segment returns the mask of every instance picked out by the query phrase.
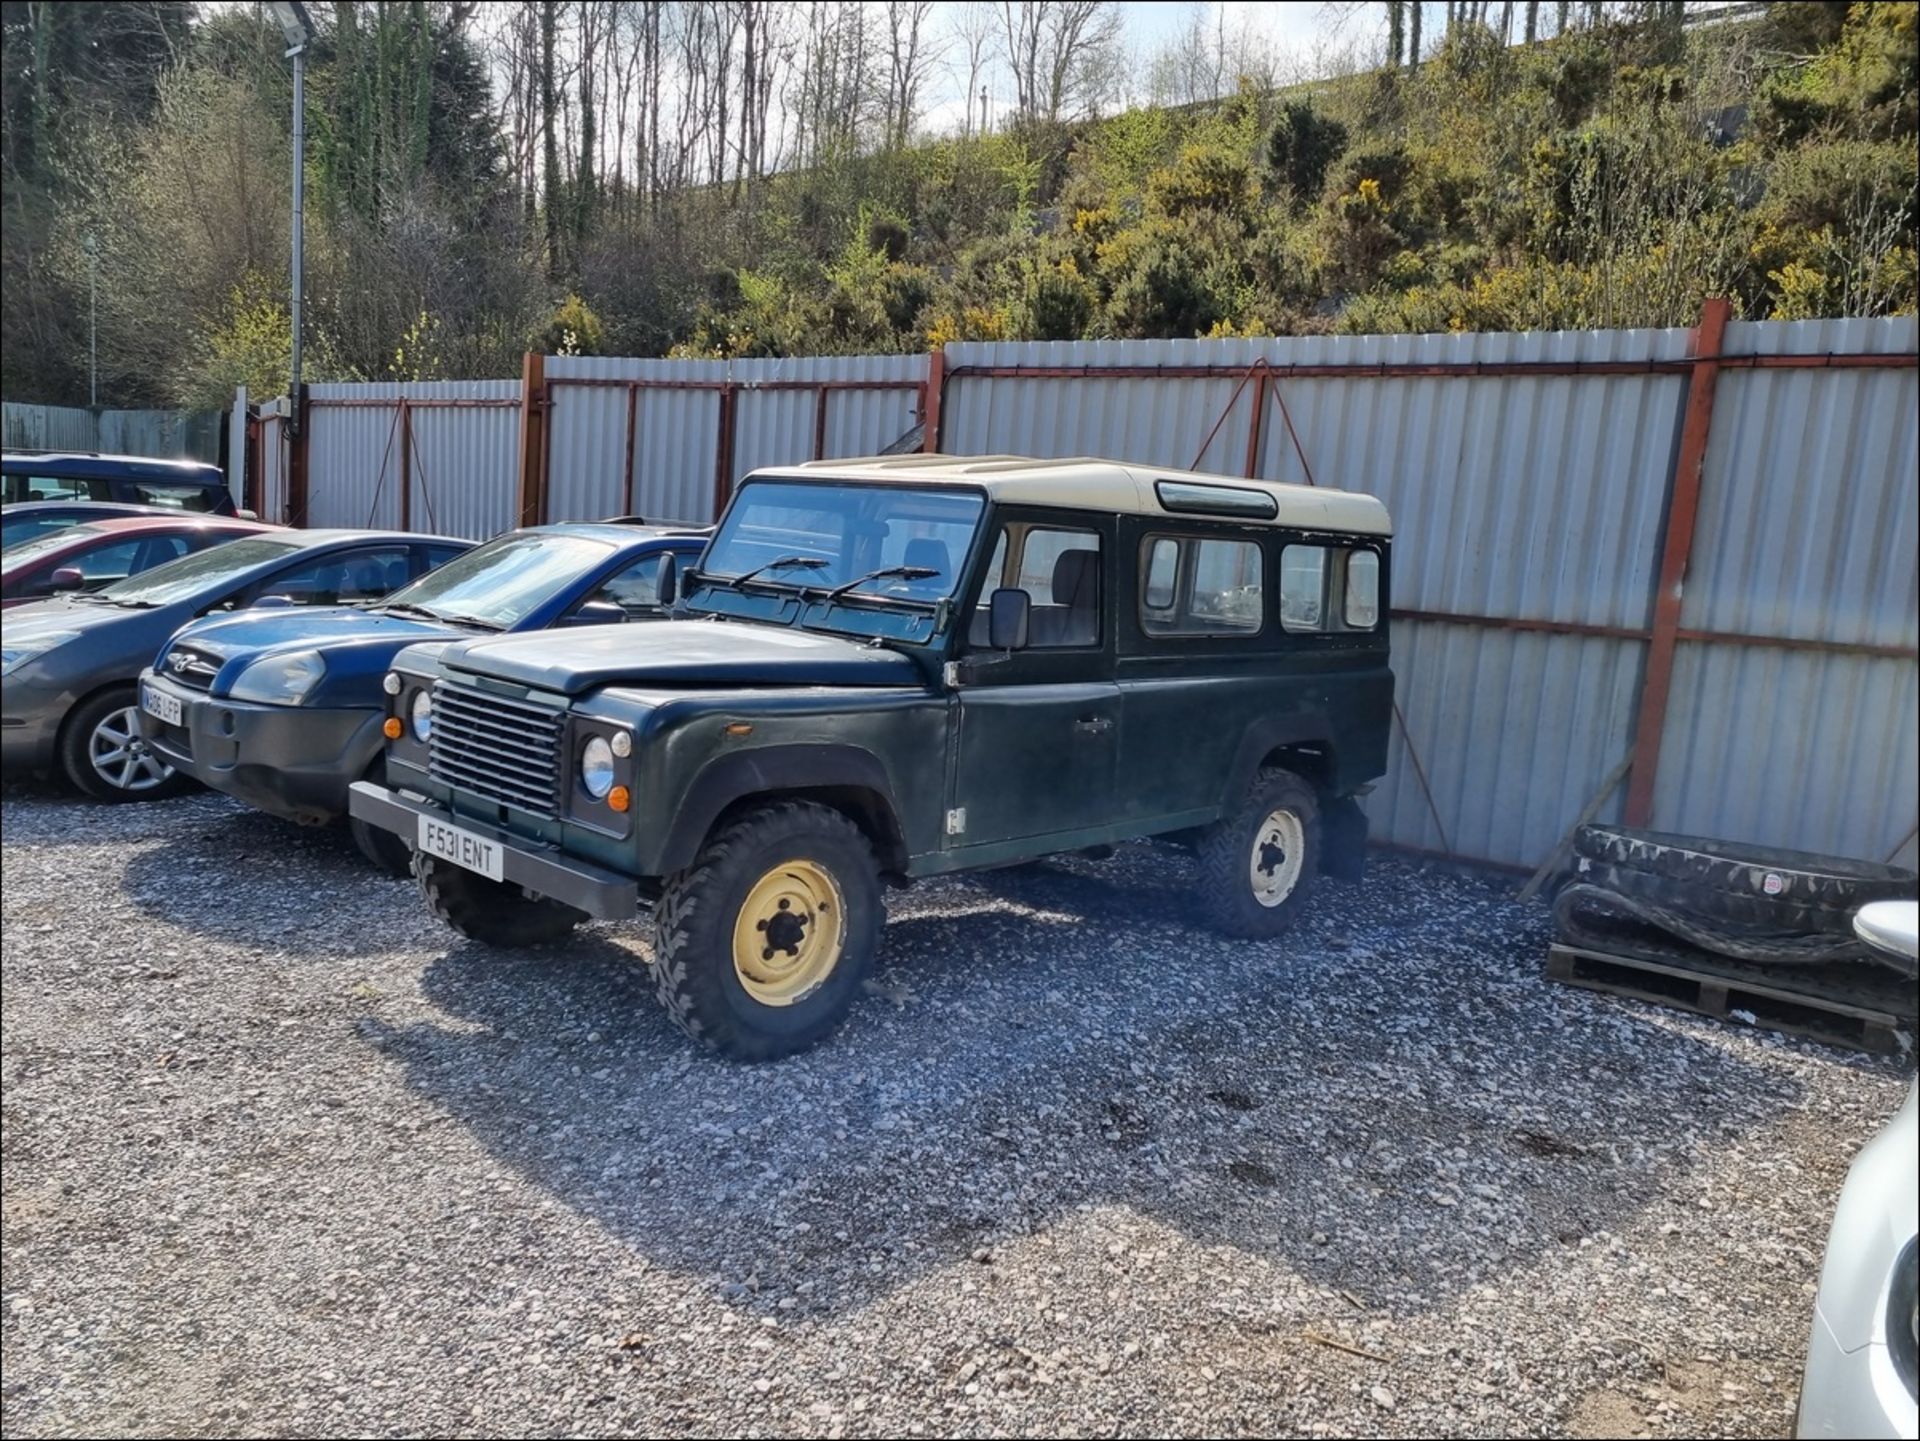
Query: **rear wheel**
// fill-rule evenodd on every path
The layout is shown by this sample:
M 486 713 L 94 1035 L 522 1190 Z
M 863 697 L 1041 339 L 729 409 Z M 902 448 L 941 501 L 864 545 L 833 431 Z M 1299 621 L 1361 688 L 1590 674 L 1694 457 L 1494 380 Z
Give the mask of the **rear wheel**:
M 524 948 L 564 939 L 586 917 L 583 912 L 552 899 L 530 896 L 518 886 L 490 879 L 442 860 L 420 855 L 416 866 L 422 893 L 434 914 L 462 935 L 487 945 L 504 949 Z
M 687 1034 L 736 1060 L 773 1060 L 815 1045 L 840 1026 L 871 964 L 883 915 L 877 866 L 867 837 L 850 819 L 831 808 L 808 802 L 775 802 L 745 813 L 713 834 L 692 865 L 667 879 L 656 912 L 655 988 L 672 1021 Z
M 1201 834 L 1196 849 L 1200 872 L 1199 902 L 1208 924 L 1229 935 L 1256 939 L 1276 935 L 1291 925 L 1304 905 L 1320 869 L 1320 820 L 1317 794 L 1310 782 L 1287 770 L 1272 768 L 1260 771 L 1236 807 Z
M 137 690 L 130 685 L 107 690 L 78 707 L 68 718 L 59 743 L 58 757 L 61 771 L 79 790 L 96 799 L 113 802 L 162 799 L 183 793 L 192 783 L 150 748 L 140 731 Z

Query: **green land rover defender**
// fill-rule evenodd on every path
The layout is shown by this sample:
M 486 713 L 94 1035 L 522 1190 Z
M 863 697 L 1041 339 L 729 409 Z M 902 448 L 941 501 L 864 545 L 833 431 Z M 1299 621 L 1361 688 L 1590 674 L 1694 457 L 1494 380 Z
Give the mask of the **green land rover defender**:
M 389 677 L 387 785 L 355 784 L 351 814 L 406 839 L 427 904 L 456 931 L 495 947 L 557 942 L 583 919 L 654 914 L 656 989 L 677 1025 L 731 1057 L 768 1060 L 819 1042 L 849 1011 L 879 942 L 886 884 L 1159 836 L 1194 851 L 1203 918 L 1234 936 L 1271 937 L 1291 922 L 1320 871 L 1357 878 L 1367 825 L 1353 797 L 1384 771 L 1393 701 L 1388 641 L 1389 515 L 1371 496 L 1086 459 L 910 456 L 811 463 L 753 473 L 739 487 L 698 565 L 683 575 L 675 620 L 485 639 L 402 654 Z

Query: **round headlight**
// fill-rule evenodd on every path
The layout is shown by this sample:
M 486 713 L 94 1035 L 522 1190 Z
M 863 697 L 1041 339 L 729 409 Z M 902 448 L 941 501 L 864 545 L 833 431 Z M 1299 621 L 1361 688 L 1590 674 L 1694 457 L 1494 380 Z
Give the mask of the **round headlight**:
M 402 682 L 398 673 L 390 672 L 385 675 L 382 683 L 384 692 L 390 696 L 397 696 L 402 688 Z
M 606 739 L 596 736 L 589 740 L 583 749 L 581 759 L 581 782 L 588 794 L 596 799 L 603 799 L 612 787 L 614 776 L 614 758 L 611 746 Z
M 410 709 L 411 728 L 415 737 L 422 742 L 426 742 L 430 737 L 432 729 L 432 703 L 430 691 L 423 689 L 415 693 Z
M 613 753 L 620 758 L 630 755 L 632 747 L 632 739 L 629 732 L 622 730 L 614 733 L 611 742 Z

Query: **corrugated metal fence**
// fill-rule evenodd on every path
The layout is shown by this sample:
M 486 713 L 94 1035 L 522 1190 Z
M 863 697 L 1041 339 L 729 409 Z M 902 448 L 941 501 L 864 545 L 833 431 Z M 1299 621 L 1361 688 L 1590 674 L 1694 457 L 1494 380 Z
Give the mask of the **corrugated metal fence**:
M 1387 778 L 1368 802 L 1377 838 L 1411 848 L 1521 866 L 1542 860 L 1579 810 L 1633 757 L 1627 788 L 1599 812 L 1699 833 L 1913 863 L 1920 764 L 1915 479 L 1920 411 L 1915 319 L 1729 325 L 1713 306 L 1697 330 L 1200 341 L 954 344 L 938 355 L 727 362 L 529 356 L 521 382 L 310 387 L 305 483 L 278 404 L 262 407 L 262 513 L 320 524 L 398 524 L 478 536 L 521 522 L 635 513 L 697 523 L 711 519 L 737 479 L 755 467 L 883 450 L 924 417 L 929 447 L 952 453 L 1086 454 L 1371 491 L 1394 512 L 1395 665 L 1402 708 Z
M 1703 383 L 1690 330 L 1170 342 L 979 343 L 948 346 L 936 419 L 940 449 L 949 453 L 1110 454 L 1141 462 L 1332 485 L 1378 494 L 1394 513 L 1395 666 L 1403 711 L 1388 777 L 1368 803 L 1378 838 L 1413 848 L 1511 864 L 1537 863 L 1631 751 L 1637 780 L 1658 777 L 1637 816 L 1669 829 L 1912 862 L 1920 763 L 1920 683 L 1916 679 L 1916 324 L 1903 320 L 1731 325 L 1705 353 L 1717 359 Z M 1667 554 L 1692 463 L 1691 545 Z M 1686 454 L 1691 400 L 1704 388 L 1714 405 Z M 1826 362 L 1864 354 L 1905 359 L 1889 366 Z M 1793 355 L 1815 363 L 1790 367 L 1745 358 Z M 1614 795 L 1600 815 L 1619 819 L 1630 797 Z M 1662 671 L 1663 697 L 1649 712 L 1648 685 Z M 1662 590 L 1679 600 L 1663 624 Z
M 929 366 L 925 355 L 727 361 L 545 357 L 542 378 L 546 431 L 541 490 L 543 516 L 558 520 L 634 514 L 702 524 L 715 518 L 737 479 L 755 468 L 807 459 L 872 454 L 899 439 L 918 418 Z
M 183 458 L 223 465 L 227 462 L 222 448 L 224 413 L 219 411 L 194 412 L 167 410 L 101 410 L 4 402 L 0 407 L 0 434 L 6 449 L 38 449 L 100 452 L 171 459 Z
M 315 384 L 308 387 L 307 499 L 305 523 L 317 526 L 393 528 L 483 538 L 514 526 L 517 516 L 520 386 L 512 381 Z

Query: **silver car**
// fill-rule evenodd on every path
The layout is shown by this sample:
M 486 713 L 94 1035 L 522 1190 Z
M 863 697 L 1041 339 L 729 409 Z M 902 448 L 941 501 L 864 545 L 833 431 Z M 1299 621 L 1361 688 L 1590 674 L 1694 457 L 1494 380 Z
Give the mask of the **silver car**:
M 1916 1352 L 1920 1347 L 1920 1314 L 1915 1310 L 1920 1194 L 1920 1085 L 1916 1083 L 1892 1121 L 1862 1149 L 1851 1169 L 1836 1209 L 1818 1293 L 1795 1433 L 1800 1437 L 1915 1438 L 1920 1428 L 1920 1391 L 1916 1382 Z M 1911 964 L 1920 954 L 1920 904 L 1893 900 L 1862 907 L 1854 927 L 1864 941 Z

